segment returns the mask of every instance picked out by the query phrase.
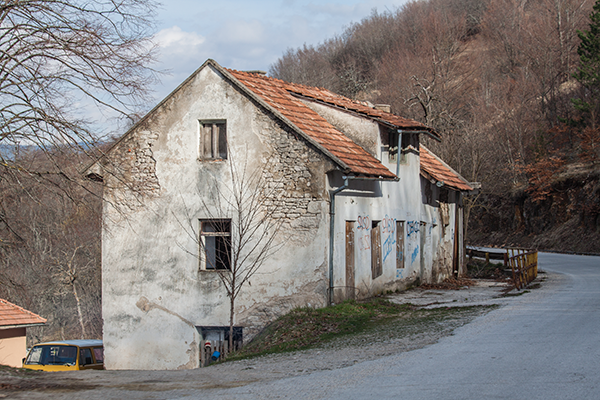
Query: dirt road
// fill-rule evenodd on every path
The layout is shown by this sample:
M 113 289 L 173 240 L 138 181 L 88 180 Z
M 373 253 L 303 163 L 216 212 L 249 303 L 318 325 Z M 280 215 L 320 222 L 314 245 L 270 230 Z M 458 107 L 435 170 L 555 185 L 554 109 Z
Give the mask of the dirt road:
M 468 308 L 452 313 L 452 318 L 441 321 L 432 321 L 430 325 L 401 327 L 389 324 L 374 332 L 340 339 L 319 348 L 298 352 L 266 356 L 247 360 L 224 363 L 201 369 L 177 371 L 87 371 L 64 373 L 39 373 L 30 371 L 15 373 L 0 372 L 0 397 L 19 399 L 70 399 L 74 398 L 97 399 L 166 399 L 185 396 L 195 397 L 209 395 L 212 390 L 243 386 L 254 382 L 275 380 L 283 378 L 309 374 L 313 372 L 343 368 L 354 364 L 420 348 L 435 343 L 442 337 L 451 334 L 454 329 L 471 321 L 489 309 Z M 437 307 L 444 309 L 476 305 L 502 304 L 510 301 L 510 297 L 501 297 L 507 286 L 495 282 L 482 280 L 472 287 L 464 287 L 460 290 L 429 290 L 417 289 L 390 296 L 390 300 L 399 303 L 410 303 L 430 308 Z

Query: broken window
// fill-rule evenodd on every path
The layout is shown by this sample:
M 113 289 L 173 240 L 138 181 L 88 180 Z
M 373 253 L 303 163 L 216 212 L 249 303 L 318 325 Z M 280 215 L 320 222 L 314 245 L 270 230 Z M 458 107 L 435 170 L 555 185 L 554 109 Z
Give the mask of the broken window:
M 396 221 L 396 269 L 402 269 L 405 267 L 404 248 L 404 221 Z
M 390 163 L 395 162 L 397 162 L 398 148 L 399 136 L 400 134 L 395 130 L 389 130 L 389 148 L 388 152 L 389 160 Z
M 372 221 L 371 244 L 371 256 L 372 280 L 382 275 L 382 257 L 381 240 L 380 221 Z
M 201 121 L 200 125 L 200 147 L 199 151 L 201 159 L 207 159 L 222 160 L 227 159 L 227 146 L 226 121 Z
M 227 219 L 213 219 L 211 220 L 201 220 L 200 238 L 201 250 L 203 254 L 201 258 L 203 269 L 210 270 L 231 270 L 231 220 Z

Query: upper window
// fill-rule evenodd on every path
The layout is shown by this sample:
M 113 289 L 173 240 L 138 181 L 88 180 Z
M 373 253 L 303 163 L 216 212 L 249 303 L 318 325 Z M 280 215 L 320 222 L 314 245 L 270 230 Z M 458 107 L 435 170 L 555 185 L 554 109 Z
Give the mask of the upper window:
M 419 147 L 418 134 L 411 133 L 406 131 L 401 134 L 394 130 L 390 130 L 389 141 L 389 162 L 398 162 L 398 154 L 400 157 L 400 163 L 405 164 L 407 160 L 406 154 L 410 152 L 416 153 Z
M 221 120 L 219 121 L 200 121 L 200 144 L 199 153 L 201 159 L 207 159 L 222 160 L 227 159 L 227 143 L 226 122 Z
M 210 270 L 231 270 L 231 220 L 227 219 L 213 219 L 209 220 L 200 220 L 201 227 L 200 231 L 201 251 L 203 255 L 201 258 L 203 269 Z

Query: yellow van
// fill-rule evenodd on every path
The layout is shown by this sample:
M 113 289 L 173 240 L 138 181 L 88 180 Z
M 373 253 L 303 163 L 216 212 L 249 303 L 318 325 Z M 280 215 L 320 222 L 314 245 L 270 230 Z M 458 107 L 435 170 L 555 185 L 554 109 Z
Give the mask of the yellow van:
M 60 341 L 41 343 L 32 347 L 27 356 L 23 361 L 23 368 L 46 371 L 64 371 L 94 369 L 103 369 L 103 344 L 101 340 L 67 340 L 65 341 Z

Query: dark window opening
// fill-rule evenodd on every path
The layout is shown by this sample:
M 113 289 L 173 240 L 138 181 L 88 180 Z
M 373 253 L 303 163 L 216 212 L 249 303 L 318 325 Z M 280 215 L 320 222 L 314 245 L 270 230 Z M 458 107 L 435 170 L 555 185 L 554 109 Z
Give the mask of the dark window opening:
M 200 234 L 201 250 L 203 254 L 203 259 L 204 269 L 209 270 L 231 270 L 231 221 L 227 219 L 219 219 L 217 220 L 201 220 L 201 230 Z
M 243 345 L 243 327 L 233 327 L 233 349 L 229 349 L 229 338 L 230 330 L 229 326 L 196 326 L 196 328 L 201 335 L 202 339 L 200 349 L 200 366 L 208 366 L 213 362 L 219 360 L 222 356 L 226 356 L 229 352 L 241 349 Z M 214 353 L 218 351 L 219 357 Z
M 389 130 L 389 162 L 397 162 L 398 149 L 399 133 L 395 130 Z
M 381 240 L 380 221 L 372 221 L 371 244 L 371 258 L 372 280 L 382 275 L 382 255 Z
M 222 160 L 227 159 L 227 142 L 226 123 L 223 121 L 208 121 L 206 122 L 201 122 L 200 143 L 200 157 L 203 159 L 207 159 Z

